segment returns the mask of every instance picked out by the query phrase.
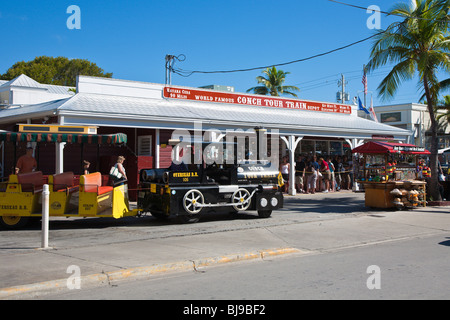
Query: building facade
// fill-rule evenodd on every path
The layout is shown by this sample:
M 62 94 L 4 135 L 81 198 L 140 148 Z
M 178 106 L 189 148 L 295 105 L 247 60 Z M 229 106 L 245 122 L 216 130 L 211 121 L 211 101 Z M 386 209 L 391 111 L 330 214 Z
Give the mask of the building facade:
M 410 131 L 409 143 L 431 150 L 430 133 L 431 122 L 429 114 L 427 110 L 427 106 L 423 104 L 413 103 L 409 103 L 407 104 L 398 104 L 374 107 L 377 118 L 380 123 L 403 129 Z M 440 119 L 438 130 L 438 149 L 445 149 L 450 147 L 450 127 L 445 117 Z M 363 111 L 358 111 L 359 116 L 366 119 L 370 119 L 370 115 L 366 115 Z M 438 110 L 437 115 L 443 114 L 443 111 Z
M 293 168 L 295 154 L 341 155 L 370 139 L 386 139 L 406 142 L 412 134 L 407 130 L 360 118 L 355 106 L 332 103 L 224 92 L 211 90 L 114 79 L 79 76 L 77 80 L 76 94 L 56 99 L 20 105 L 6 103 L 0 111 L 0 129 L 15 131 L 18 123 L 53 123 L 61 125 L 83 125 L 96 126 L 98 134 L 125 133 L 129 138 L 125 147 L 102 149 L 98 146 L 57 143 L 39 145 L 39 169 L 48 174 L 65 171 L 81 172 L 81 154 L 92 163 L 91 168 L 107 174 L 117 155 L 125 155 L 130 188 L 136 187 L 140 168 L 166 168 L 172 163 L 172 149 L 168 142 L 172 137 L 175 130 L 191 133 L 200 132 L 214 132 L 214 139 L 223 138 L 228 130 L 235 132 L 250 130 L 256 127 L 265 127 L 270 133 L 279 135 L 279 151 L 281 156 L 288 155 Z M 12 154 L 23 152 L 19 145 L 7 151 L 8 157 L 3 159 L 5 176 L 12 172 L 8 169 L 14 165 Z M 43 93 L 43 88 L 35 88 L 36 84 L 28 84 L 28 90 Z M 291 169 L 292 181 L 295 173 Z M 291 193 L 296 193 L 292 185 Z

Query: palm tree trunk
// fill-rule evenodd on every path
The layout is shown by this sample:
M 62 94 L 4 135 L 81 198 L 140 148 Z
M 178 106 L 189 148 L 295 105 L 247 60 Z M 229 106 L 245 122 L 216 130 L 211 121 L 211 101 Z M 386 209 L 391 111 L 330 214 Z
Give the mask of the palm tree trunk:
M 429 180 L 429 188 L 430 195 L 434 201 L 442 201 L 441 195 L 439 191 L 438 168 L 438 146 L 437 131 L 438 125 L 433 107 L 434 103 L 428 83 L 426 74 L 423 80 L 426 98 L 427 98 L 427 108 L 430 116 L 431 126 L 431 150 L 430 161 L 431 177 Z

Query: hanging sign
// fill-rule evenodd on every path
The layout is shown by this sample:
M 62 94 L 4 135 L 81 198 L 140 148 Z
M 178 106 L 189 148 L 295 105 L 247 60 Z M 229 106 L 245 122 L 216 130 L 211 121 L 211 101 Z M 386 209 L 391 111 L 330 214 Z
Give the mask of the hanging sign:
M 351 106 L 337 103 L 329 103 L 292 99 L 259 95 L 251 95 L 214 91 L 210 91 L 184 88 L 174 87 L 164 87 L 163 94 L 164 98 L 178 99 L 205 102 L 222 103 L 255 106 L 270 107 L 288 109 L 294 109 L 310 111 L 327 112 L 345 114 L 351 114 L 352 110 Z

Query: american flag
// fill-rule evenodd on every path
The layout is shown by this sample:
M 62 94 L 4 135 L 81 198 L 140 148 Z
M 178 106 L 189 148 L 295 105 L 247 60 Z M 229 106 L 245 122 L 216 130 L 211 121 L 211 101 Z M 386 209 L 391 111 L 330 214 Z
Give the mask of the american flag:
M 366 70 L 364 68 L 364 73 L 363 75 L 362 82 L 364 86 L 364 92 L 367 96 L 368 91 L 367 80 Z

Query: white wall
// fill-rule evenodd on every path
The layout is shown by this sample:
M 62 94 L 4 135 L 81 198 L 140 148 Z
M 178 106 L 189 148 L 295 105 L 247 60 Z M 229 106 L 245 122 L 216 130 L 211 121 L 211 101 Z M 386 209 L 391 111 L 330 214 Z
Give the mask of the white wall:
M 164 85 L 160 84 L 149 83 L 116 79 L 84 76 L 77 76 L 77 93 L 89 93 L 102 94 L 116 96 L 124 96 L 138 98 L 149 98 L 162 99 L 162 92 Z
M 68 98 L 72 96 L 69 92 L 67 95 L 50 93 L 44 89 L 31 88 L 21 87 L 11 87 L 12 97 L 12 101 L 8 102 L 15 105 L 30 104 L 37 104 L 41 103 L 55 100 Z

